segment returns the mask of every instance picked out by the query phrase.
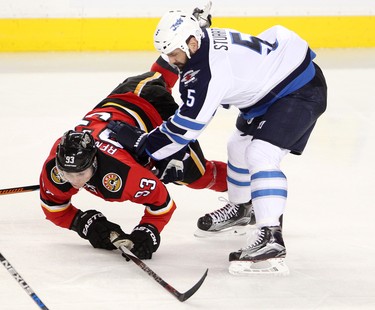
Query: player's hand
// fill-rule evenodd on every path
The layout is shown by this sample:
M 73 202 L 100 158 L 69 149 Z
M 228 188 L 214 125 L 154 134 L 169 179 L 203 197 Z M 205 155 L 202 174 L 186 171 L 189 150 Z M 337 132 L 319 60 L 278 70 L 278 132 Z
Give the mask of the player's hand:
M 130 235 L 122 236 L 120 236 L 117 232 L 113 231 L 110 234 L 110 239 L 112 243 L 116 248 L 120 248 L 120 246 L 123 246 L 130 250 L 134 247 L 134 244 L 132 240 L 130 240 Z M 130 259 L 124 254 L 121 255 L 127 260 L 125 261 L 130 261 Z
M 155 167 L 156 169 L 155 174 L 163 183 L 167 184 L 172 182 L 181 181 L 184 179 L 184 171 L 183 173 L 184 166 L 182 161 L 177 159 L 164 159 L 166 160 L 159 161 L 155 163 Z
M 145 157 L 144 150 L 145 152 L 145 144 L 147 135 L 144 131 L 139 128 L 120 121 L 112 121 L 108 123 L 107 128 L 113 131 L 109 135 L 110 138 L 114 139 L 122 145 L 124 149 L 140 157 Z
M 192 15 L 196 18 L 199 23 L 199 26 L 202 28 L 209 28 L 212 24 L 212 17 L 210 13 L 212 3 L 213 2 L 209 1 L 208 2 L 203 9 L 198 8 L 198 7 L 193 10 L 193 14 Z
M 160 235 L 156 227 L 151 224 L 138 224 L 134 229 L 128 238 L 133 242 L 134 245 L 130 252 L 134 253 L 139 259 L 151 259 L 153 254 L 158 248 L 160 244 Z
M 72 225 L 70 229 L 76 231 L 79 235 L 81 237 L 89 241 L 94 248 L 100 248 L 110 250 L 112 250 L 116 248 L 112 243 L 110 239 L 110 233 L 114 231 L 123 239 L 129 239 L 129 235 L 122 231 L 120 226 L 107 220 L 107 219 L 101 212 L 94 210 L 89 210 L 84 212 L 80 211 L 78 212 L 73 221 Z

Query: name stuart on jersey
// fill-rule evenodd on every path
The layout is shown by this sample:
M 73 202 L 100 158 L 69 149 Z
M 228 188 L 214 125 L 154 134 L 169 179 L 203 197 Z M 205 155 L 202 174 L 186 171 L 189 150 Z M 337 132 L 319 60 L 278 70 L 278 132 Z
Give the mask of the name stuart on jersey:
M 211 30 L 214 46 L 213 44 L 214 49 L 218 49 L 217 50 L 221 49 L 228 50 L 228 38 L 225 30 L 223 29 L 219 29 L 212 28 L 209 30 Z

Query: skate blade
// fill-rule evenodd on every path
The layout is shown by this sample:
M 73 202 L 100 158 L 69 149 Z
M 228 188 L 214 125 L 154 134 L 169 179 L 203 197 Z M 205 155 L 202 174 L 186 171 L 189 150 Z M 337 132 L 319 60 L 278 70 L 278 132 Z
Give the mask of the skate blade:
M 269 260 L 255 262 L 251 261 L 234 261 L 230 262 L 230 265 L 228 269 L 230 274 L 237 276 L 270 275 L 285 276 L 289 274 L 289 268 L 285 263 L 284 258 L 274 258 Z
M 205 231 L 198 229 L 194 232 L 194 236 L 198 238 L 210 238 L 225 237 L 238 236 L 242 236 L 246 234 L 250 229 L 251 231 L 251 226 L 247 225 L 248 226 L 235 226 L 225 229 L 218 231 Z

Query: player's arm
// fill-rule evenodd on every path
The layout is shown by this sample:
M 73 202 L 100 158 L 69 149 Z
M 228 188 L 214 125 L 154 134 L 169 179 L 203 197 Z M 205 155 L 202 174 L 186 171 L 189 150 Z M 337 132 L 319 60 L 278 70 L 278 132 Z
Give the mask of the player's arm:
M 166 84 L 166 88 L 170 94 L 172 91 L 172 89 L 176 83 L 179 77 L 179 72 L 178 68 L 171 65 L 168 61 L 168 57 L 162 55 L 158 57 L 158 58 L 152 65 L 150 71 L 155 72 L 160 72 Z
M 79 191 L 73 188 L 70 184 L 64 181 L 59 174 L 54 163 L 54 151 L 51 151 L 51 155 L 44 164 L 40 177 L 40 196 L 42 209 L 47 219 L 56 225 L 63 228 L 72 230 L 77 232 L 79 236 L 89 241 L 93 247 L 111 250 L 116 248 L 110 240 L 110 233 L 114 230 L 122 239 L 127 238 L 128 235 L 123 232 L 119 225 L 111 222 L 100 212 L 93 209 L 83 211 L 75 207 L 71 202 L 71 197 Z
M 78 210 L 71 203 L 71 198 L 77 191 L 61 177 L 55 165 L 55 155 L 57 142 L 52 149 L 49 156 L 45 162 L 42 169 L 39 180 L 40 186 L 40 198 L 41 206 L 47 220 L 49 220 L 60 227 L 69 229 L 72 222 Z
M 120 226 L 107 220 L 107 218 L 99 211 L 92 209 L 84 211 L 78 209 L 72 204 L 68 194 L 65 195 L 66 202 L 61 194 L 58 198 L 53 196 L 52 191 L 57 194 L 59 190 L 53 189 L 50 185 L 47 189 L 45 182 L 41 182 L 41 204 L 46 218 L 58 226 L 75 231 L 80 237 L 89 241 L 94 248 L 101 248 L 109 250 L 112 250 L 116 248 L 112 243 L 110 239 L 110 234 L 114 231 L 123 239 L 128 238 L 128 235 L 123 232 Z
M 151 171 L 138 164 L 132 165 L 127 178 L 125 189 L 123 195 L 123 200 L 129 200 L 135 203 L 145 205 L 145 211 L 140 223 L 147 223 L 151 224 L 157 228 L 159 233 L 163 230 L 165 226 L 169 221 L 176 207 L 174 201 L 170 196 L 166 187 Z
M 147 259 L 151 258 L 153 253 L 157 250 L 160 244 L 160 234 L 171 218 L 176 208 L 175 202 L 171 198 L 165 186 L 152 172 L 140 165 L 134 163 L 130 168 L 122 198 L 145 206 L 144 213 L 138 225 L 135 227 L 130 235 L 130 239 L 134 245 L 130 250 L 142 259 Z

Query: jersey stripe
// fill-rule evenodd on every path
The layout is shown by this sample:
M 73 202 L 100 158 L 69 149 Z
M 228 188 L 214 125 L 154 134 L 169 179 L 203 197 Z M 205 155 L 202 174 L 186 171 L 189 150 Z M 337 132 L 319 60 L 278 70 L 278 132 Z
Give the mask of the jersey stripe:
M 60 212 L 65 210 L 69 208 L 71 204 L 70 202 L 66 204 L 58 205 L 54 205 L 52 206 L 47 204 L 43 201 L 41 199 L 41 206 L 46 209 L 50 212 Z
M 104 104 L 103 103 L 103 107 L 109 106 L 113 106 L 121 109 L 127 112 L 137 123 L 140 128 L 141 129 L 146 132 L 148 132 L 147 126 L 146 125 L 140 115 L 136 112 L 132 110 L 127 108 L 122 105 L 112 102 L 108 102 Z
M 156 71 L 153 75 L 153 76 L 147 78 L 139 82 L 134 91 L 135 95 L 142 96 L 140 95 L 144 86 L 150 81 L 155 80 L 159 78 L 160 78 L 161 74 L 157 72 Z
M 173 200 L 171 199 L 169 199 L 169 200 L 166 205 L 166 206 L 161 208 L 155 209 L 155 206 L 147 206 L 146 209 L 149 214 L 154 215 L 162 215 L 167 213 L 170 212 L 175 204 Z

